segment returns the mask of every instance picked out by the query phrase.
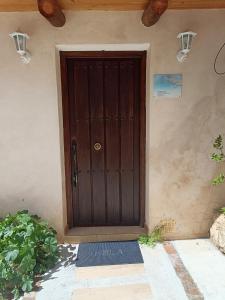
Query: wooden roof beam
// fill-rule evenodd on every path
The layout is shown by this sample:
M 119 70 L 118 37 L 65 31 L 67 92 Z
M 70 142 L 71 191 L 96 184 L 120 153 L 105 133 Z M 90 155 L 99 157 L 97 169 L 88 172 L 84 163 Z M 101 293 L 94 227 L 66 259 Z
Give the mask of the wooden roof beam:
M 57 0 L 37 0 L 38 8 L 40 12 L 53 26 L 57 27 L 61 27 L 65 24 L 66 20 L 64 13 L 63 13 L 61 8 L 59 5 Z
M 58 0 L 60 7 L 64 10 L 119 10 L 123 11 L 128 10 L 143 10 L 148 4 L 150 0 Z M 225 8 L 225 0 L 170 0 L 168 9 L 216 9 Z M 0 12 L 21 11 L 37 11 L 37 0 L 0 0 Z
M 145 10 L 142 17 L 142 22 L 145 26 L 149 27 L 157 23 L 163 13 L 167 10 L 168 6 L 168 0 L 150 0 L 150 2 L 149 4 Z

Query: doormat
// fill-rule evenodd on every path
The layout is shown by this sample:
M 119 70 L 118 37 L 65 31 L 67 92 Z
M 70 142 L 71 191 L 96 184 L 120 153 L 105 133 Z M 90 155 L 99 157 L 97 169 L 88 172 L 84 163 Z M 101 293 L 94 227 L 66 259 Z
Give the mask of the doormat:
M 144 263 L 143 258 L 137 241 L 128 241 L 126 242 L 111 242 L 89 243 L 85 243 L 79 245 L 78 253 L 76 262 L 76 266 L 79 267 L 103 266 L 110 265 L 135 264 Z

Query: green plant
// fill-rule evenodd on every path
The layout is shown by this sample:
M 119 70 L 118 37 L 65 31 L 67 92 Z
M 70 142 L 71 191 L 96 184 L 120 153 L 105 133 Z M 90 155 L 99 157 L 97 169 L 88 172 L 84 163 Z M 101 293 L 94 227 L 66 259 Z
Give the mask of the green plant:
M 219 212 L 223 214 L 225 214 L 225 207 L 224 207 L 220 209 Z
M 162 242 L 163 240 L 163 238 L 159 228 L 155 229 L 154 229 L 152 233 L 149 235 L 141 235 L 138 240 L 140 244 L 143 244 L 149 246 L 153 248 L 158 242 Z
M 141 235 L 138 240 L 140 244 L 143 244 L 152 247 L 152 248 L 156 246 L 157 243 L 162 242 L 163 242 L 164 238 L 164 234 L 169 232 L 172 231 L 173 228 L 175 224 L 175 221 L 170 219 L 168 220 L 162 220 L 153 230 L 150 235 Z
M 223 150 L 223 139 L 221 135 L 219 135 L 215 140 L 213 144 L 214 150 L 215 148 L 215 152 L 211 155 L 211 159 L 216 162 L 219 163 L 224 162 L 225 156 Z M 219 185 L 225 182 L 225 177 L 224 173 L 221 173 L 213 179 L 212 182 L 213 185 Z
M 56 237 L 56 231 L 52 228 L 48 226 L 48 223 L 42 220 L 37 216 L 32 216 L 26 211 L 21 211 L 14 215 L 9 215 L 4 219 L 0 221 L 0 297 L 8 299 L 13 295 L 15 299 L 18 299 L 23 292 L 30 292 L 34 286 L 35 275 L 44 273 L 49 269 L 54 266 L 58 258 L 58 249 Z

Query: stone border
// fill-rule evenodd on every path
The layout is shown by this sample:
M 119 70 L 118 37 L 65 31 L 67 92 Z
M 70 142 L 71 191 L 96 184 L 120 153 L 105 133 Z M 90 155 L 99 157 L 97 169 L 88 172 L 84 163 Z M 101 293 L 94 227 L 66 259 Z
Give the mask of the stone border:
M 191 300 L 204 300 L 204 297 L 188 271 L 184 265 L 178 253 L 175 248 L 171 242 L 164 242 L 163 244 L 164 248 L 168 255 L 177 275 L 179 278 L 183 286 L 188 299 Z

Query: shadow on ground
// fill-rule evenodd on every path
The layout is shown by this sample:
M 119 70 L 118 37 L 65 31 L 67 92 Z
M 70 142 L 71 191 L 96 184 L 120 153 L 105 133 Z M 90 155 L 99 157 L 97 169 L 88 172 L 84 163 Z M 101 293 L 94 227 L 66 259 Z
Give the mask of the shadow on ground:
M 63 267 L 67 267 L 71 265 L 75 265 L 75 262 L 77 258 L 77 246 L 74 246 L 69 244 L 67 245 L 59 245 L 59 253 L 60 257 L 54 268 L 51 269 L 46 273 L 40 276 L 37 276 L 36 278 L 36 282 L 35 286 L 34 291 L 38 291 L 42 290 L 42 288 L 41 283 L 45 281 L 55 279 L 54 274 L 58 271 Z

